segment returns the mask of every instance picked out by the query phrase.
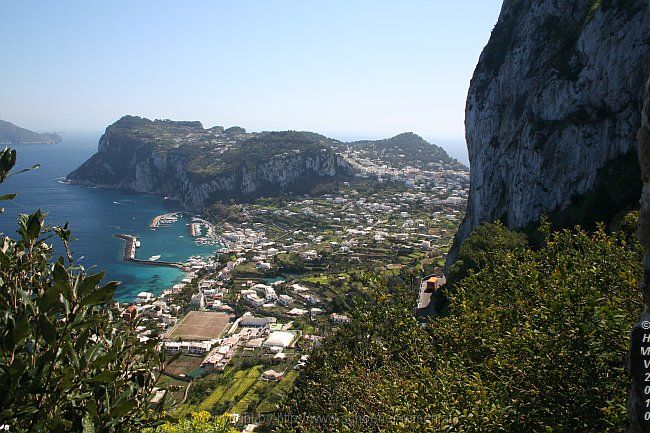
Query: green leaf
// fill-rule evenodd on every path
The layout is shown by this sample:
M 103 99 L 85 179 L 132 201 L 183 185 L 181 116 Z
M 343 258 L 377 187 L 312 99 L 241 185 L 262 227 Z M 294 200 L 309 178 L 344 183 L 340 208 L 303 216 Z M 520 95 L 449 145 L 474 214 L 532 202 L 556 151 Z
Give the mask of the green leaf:
M 83 419 L 82 423 L 83 427 L 83 433 L 95 433 L 95 426 L 92 418 L 89 413 L 86 413 L 86 414 Z
M 86 297 L 82 300 L 82 304 L 91 306 L 100 305 L 104 304 L 111 301 L 115 292 L 120 282 L 112 281 L 101 287 L 97 288 L 93 291 Z
M 120 374 L 120 372 L 114 371 L 105 371 L 95 376 L 90 379 L 91 382 L 102 383 L 107 383 L 112 382 L 118 378 Z
M 40 315 L 38 319 L 38 326 L 40 334 L 42 335 L 46 342 L 51 343 L 56 339 L 57 334 L 56 329 L 54 325 L 46 315 Z
M 15 193 L 12 193 L 8 194 L 0 195 L 0 201 L 12 200 L 13 199 L 17 196 L 16 195 Z

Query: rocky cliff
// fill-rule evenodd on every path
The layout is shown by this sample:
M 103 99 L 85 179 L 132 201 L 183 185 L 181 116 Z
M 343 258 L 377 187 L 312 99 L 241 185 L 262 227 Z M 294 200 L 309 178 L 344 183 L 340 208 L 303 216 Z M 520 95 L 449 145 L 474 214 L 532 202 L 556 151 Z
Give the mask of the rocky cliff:
M 449 259 L 453 261 L 458 246 L 479 223 L 501 219 L 509 228 L 524 228 L 538 221 L 542 213 L 548 214 L 556 225 L 588 224 L 609 219 L 618 211 L 637 206 L 641 188 L 639 168 L 636 156 L 635 136 L 641 122 L 641 104 L 644 86 L 650 70 L 650 3 L 646 0 L 505 0 L 496 26 L 481 56 L 470 85 L 466 108 L 466 136 L 471 166 L 471 186 L 467 214 L 461 226 Z
M 328 139 L 316 134 L 291 131 L 279 132 L 248 133 L 242 128 L 236 127 L 225 129 L 221 127 L 206 129 L 198 122 L 153 121 L 127 115 L 108 127 L 99 142 L 98 152 L 76 170 L 68 175 L 68 180 L 74 183 L 129 190 L 168 196 L 179 200 L 187 209 L 200 210 L 217 201 L 230 199 L 243 200 L 280 193 L 305 191 L 319 183 L 350 178 L 354 174 L 349 164 L 328 146 Z

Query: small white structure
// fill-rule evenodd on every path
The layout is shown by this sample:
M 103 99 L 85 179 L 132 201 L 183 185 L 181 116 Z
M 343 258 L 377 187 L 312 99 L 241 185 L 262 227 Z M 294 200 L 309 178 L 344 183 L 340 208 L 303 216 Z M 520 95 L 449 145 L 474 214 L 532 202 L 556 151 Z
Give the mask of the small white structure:
M 135 303 L 138 304 L 147 303 L 152 301 L 154 298 L 152 293 L 148 292 L 141 292 L 136 296 Z
M 330 314 L 330 319 L 333 324 L 339 324 L 348 323 L 350 322 L 350 318 L 346 315 L 339 314 L 335 313 Z
M 283 305 L 289 305 L 294 302 L 294 300 L 291 296 L 282 294 L 278 297 L 278 301 Z
M 303 260 L 311 261 L 316 260 L 320 258 L 316 250 L 309 250 L 301 253 L 300 255 Z
M 204 309 L 206 305 L 206 299 L 204 293 L 200 291 L 196 294 L 192 295 L 190 303 L 192 308 L 199 309 Z
M 284 373 L 280 372 L 276 372 L 275 370 L 268 370 L 264 372 L 263 371 L 262 378 L 264 380 L 273 380 L 277 381 L 282 379 L 284 377 Z
M 281 348 L 283 349 L 291 345 L 295 337 L 295 334 L 289 332 L 281 331 L 273 331 L 264 343 L 263 346 L 265 348 Z
M 180 352 L 187 354 L 198 355 L 202 355 L 209 351 L 214 343 L 214 341 L 210 340 L 205 340 L 203 341 L 189 341 L 167 342 L 164 343 L 166 348 L 169 353 L 173 353 Z
M 253 327 L 255 328 L 264 327 L 272 323 L 275 323 L 276 319 L 272 317 L 254 317 L 251 315 L 245 315 L 240 319 L 239 326 L 242 327 Z
M 286 314 L 293 316 L 301 316 L 307 313 L 307 310 L 302 309 L 298 308 L 293 308 Z

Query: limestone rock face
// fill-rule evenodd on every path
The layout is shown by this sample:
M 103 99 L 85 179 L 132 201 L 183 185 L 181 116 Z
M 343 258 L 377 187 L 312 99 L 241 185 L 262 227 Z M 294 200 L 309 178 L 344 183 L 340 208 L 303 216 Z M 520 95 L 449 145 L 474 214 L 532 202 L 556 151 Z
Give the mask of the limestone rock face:
M 626 186 L 625 173 L 638 179 L 638 164 L 636 160 L 636 134 L 640 127 L 643 90 L 650 71 L 650 3 L 646 0 L 505 0 L 496 26 L 481 56 L 470 85 L 466 107 L 466 136 L 471 166 L 471 186 L 467 212 L 447 262 L 453 261 L 460 244 L 478 224 L 501 219 L 509 228 L 523 228 L 538 221 L 542 213 L 574 215 L 563 219 L 566 224 L 583 223 L 581 214 L 604 219 L 612 207 L 633 206 L 640 193 L 640 184 Z M 581 200 L 588 206 L 584 212 L 566 211 Z M 598 200 L 588 199 L 594 191 L 607 196 Z
M 233 199 L 238 201 L 289 192 L 301 192 L 320 183 L 349 179 L 355 175 L 351 165 L 326 145 L 326 138 L 315 134 L 291 131 L 252 134 L 239 127 L 225 130 L 219 127 L 205 129 L 197 122 L 152 121 L 131 116 L 126 116 L 108 128 L 99 141 L 98 152 L 66 178 L 73 183 L 120 189 L 160 195 L 179 200 L 186 209 L 200 211 L 216 201 Z

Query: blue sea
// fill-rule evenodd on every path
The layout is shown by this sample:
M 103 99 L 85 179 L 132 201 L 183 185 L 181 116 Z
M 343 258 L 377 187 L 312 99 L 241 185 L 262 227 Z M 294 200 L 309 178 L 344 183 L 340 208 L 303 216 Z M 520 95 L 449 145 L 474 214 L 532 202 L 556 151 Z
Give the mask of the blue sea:
M 184 274 L 180 269 L 164 267 L 139 265 L 122 261 L 124 241 L 113 236 L 118 233 L 126 233 L 138 236 L 142 244 L 135 256 L 146 259 L 154 255 L 161 255 L 160 261 L 184 261 L 192 255 L 210 256 L 214 254 L 217 246 L 198 246 L 189 236 L 187 224 L 190 218 L 186 215 L 170 227 L 161 227 L 153 232 L 148 226 L 155 215 L 181 210 L 177 202 L 150 195 L 65 184 L 63 178 L 95 153 L 100 134 L 66 134 L 62 143 L 51 145 L 17 145 L 17 170 L 38 163 L 42 166 L 38 169 L 13 176 L 0 186 L 0 194 L 17 193 L 16 199 L 1 203 L 6 212 L 0 215 L 0 232 L 11 237 L 15 236 L 18 214 L 30 213 L 38 209 L 48 213 L 47 225 L 62 225 L 69 221 L 73 237 L 72 249 L 75 258 L 85 267 L 95 272 L 102 270 L 107 271 L 106 280 L 116 280 L 121 282 L 115 296 L 118 301 L 131 301 L 140 291 L 149 291 L 157 294 L 182 279 Z

